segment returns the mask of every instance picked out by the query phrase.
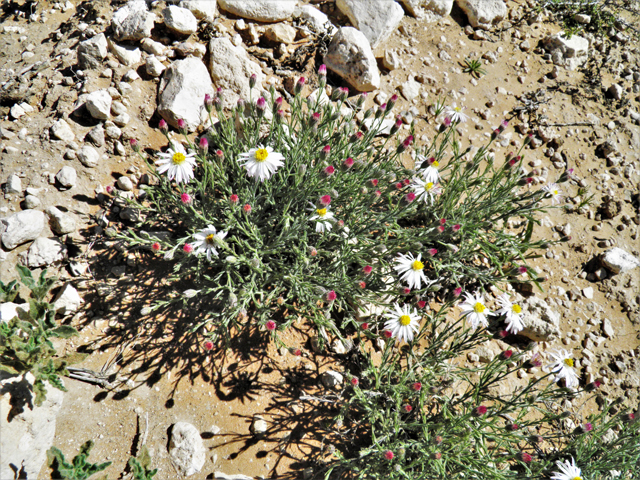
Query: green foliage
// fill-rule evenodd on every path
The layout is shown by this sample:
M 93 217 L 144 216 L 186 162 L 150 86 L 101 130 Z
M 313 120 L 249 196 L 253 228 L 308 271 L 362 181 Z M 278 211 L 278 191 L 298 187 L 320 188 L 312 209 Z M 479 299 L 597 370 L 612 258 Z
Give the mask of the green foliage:
M 582 34 L 583 31 L 591 32 L 601 36 L 608 36 L 611 29 L 615 29 L 616 24 L 619 20 L 616 9 L 609 0 L 547 0 L 538 8 L 546 8 L 552 12 L 559 21 L 561 21 L 564 27 L 564 32 L 567 38 L 571 38 L 572 35 Z M 575 17 L 580 14 L 588 15 L 591 21 L 587 24 L 577 22 Z
M 281 102 L 273 92 L 269 101 L 274 114 L 271 121 L 251 101 L 228 115 L 218 110 L 219 123 L 205 134 L 210 147 L 207 151 L 188 143 L 198 158 L 193 181 L 177 185 L 156 171 L 158 183 L 147 188 L 145 202 L 130 204 L 145 214 L 144 222 L 120 236 L 131 244 L 151 246 L 158 239 L 145 237 L 138 229 L 170 231 L 170 236 L 157 241 L 166 258 L 173 260 L 176 274 L 169 281 L 194 281 L 199 296 L 218 303 L 194 329 L 211 322 L 222 336 L 248 316 L 261 325 L 288 312 L 278 328 L 286 328 L 299 316 L 312 319 L 316 325 L 340 335 L 340 327 L 355 320 L 363 305 L 390 304 L 405 294 L 395 268 L 398 255 L 421 254 L 429 282 L 410 291 L 417 297 L 427 296 L 430 290 L 456 287 L 472 278 L 483 286 L 507 279 L 518 281 L 513 269 L 525 263 L 531 249 L 541 246 L 526 236 L 526 229 L 545 194 L 527 189 L 520 169 L 522 159 L 508 168 L 497 166 L 487 144 L 474 153 L 461 149 L 455 130 L 457 119 L 443 127 L 431 145 L 417 149 L 416 170 L 406 168 L 402 162 L 412 146 L 413 135 L 403 139 L 379 138 L 384 118 L 392 112 L 393 100 L 383 109 L 370 109 L 363 115 L 372 123 L 360 131 L 356 120 L 357 106 L 344 116 L 339 113 L 346 99 L 339 94 L 325 104 L 296 95 L 291 102 L 291 117 L 276 112 Z M 255 181 L 241 164 L 241 155 L 263 144 L 284 155 L 284 165 L 266 181 Z M 421 153 L 439 161 L 442 193 L 415 198 L 416 180 L 428 166 Z M 211 238 L 217 253 L 210 256 L 190 254 L 182 250 L 210 225 L 227 236 Z M 512 217 L 525 223 L 522 233 L 508 234 L 499 226 Z M 322 232 L 313 217 L 326 208 L 335 216 Z M 446 113 L 443 105 L 436 105 L 436 117 L 442 121 Z M 199 301 L 190 294 L 173 298 L 193 303 Z M 330 205 L 320 204 L 324 196 L 329 197 Z M 371 274 L 362 273 L 365 266 L 372 266 Z M 182 194 L 188 194 L 190 202 L 181 201 Z M 252 207 L 248 213 L 242 204 Z
M 47 451 L 48 465 L 60 476 L 54 478 L 61 478 L 65 480 L 85 480 L 96 473 L 105 470 L 113 462 L 107 462 L 99 464 L 88 463 L 87 458 L 93 446 L 93 442 L 89 440 L 81 446 L 79 454 L 74 457 L 71 464 L 67 462 L 62 452 L 57 447 L 52 447 Z M 106 475 L 101 479 L 106 480 Z
M 67 374 L 66 366 L 68 362 L 62 359 L 55 359 L 56 351 L 50 338 L 69 338 L 78 334 L 74 327 L 66 326 L 58 326 L 54 320 L 55 312 L 52 305 L 43 300 L 56 279 L 46 277 L 46 269 L 41 275 L 37 282 L 33 279 L 29 270 L 21 266 L 17 266 L 23 284 L 31 289 L 30 307 L 28 313 L 17 316 L 5 323 L 0 323 L 0 370 L 20 375 L 30 371 L 34 376 L 35 405 L 41 405 L 46 397 L 45 380 L 62 391 L 66 391 L 59 377 Z
M 128 463 L 133 475 L 133 480 L 151 480 L 158 470 L 156 469 L 150 470 L 149 468 L 151 460 L 148 450 L 146 446 L 142 446 L 141 450 L 138 457 L 130 457 Z
M 464 67 L 464 73 L 471 73 L 472 76 L 479 78 L 487 73 L 483 66 L 481 60 L 473 59 L 465 59 Z
M 464 327 L 464 318 L 455 318 L 451 309 L 455 305 L 452 299 L 426 318 L 416 340 L 398 349 L 392 340 L 388 341 L 380 359 L 376 359 L 365 349 L 361 350 L 362 361 L 351 364 L 347 376 L 359 380 L 340 395 L 340 411 L 335 420 L 339 428 L 335 437 L 336 458 L 329 462 L 324 472 L 324 479 L 350 478 L 439 480 L 443 479 L 526 480 L 549 478 L 557 469 L 556 462 L 573 457 L 584 474 L 581 478 L 604 479 L 614 478 L 612 471 L 621 472 L 620 479 L 632 478 L 640 460 L 640 423 L 621 413 L 615 414 L 608 404 L 599 415 L 590 416 L 582 426 L 576 427 L 581 421 L 559 407 L 567 399 L 586 404 L 585 390 L 571 391 L 552 383 L 553 374 L 540 374 L 523 381 L 517 381 L 519 371 L 530 367 L 530 353 L 513 353 L 498 355 L 489 363 L 478 367 L 462 366 L 457 360 L 489 339 L 485 332 L 472 331 Z M 478 406 L 487 407 L 484 413 L 479 413 Z
M 0 303 L 12 302 L 18 294 L 18 288 L 17 283 L 14 279 L 13 281 L 6 285 L 0 280 Z

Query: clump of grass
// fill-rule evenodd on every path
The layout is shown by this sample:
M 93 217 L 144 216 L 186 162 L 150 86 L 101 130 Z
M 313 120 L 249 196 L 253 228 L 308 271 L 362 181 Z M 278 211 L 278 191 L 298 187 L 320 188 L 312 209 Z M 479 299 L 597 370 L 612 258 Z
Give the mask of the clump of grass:
M 487 73 L 483 66 L 481 60 L 475 59 L 465 59 L 464 67 L 463 72 L 466 73 L 470 73 L 473 77 L 477 78 L 481 77 Z

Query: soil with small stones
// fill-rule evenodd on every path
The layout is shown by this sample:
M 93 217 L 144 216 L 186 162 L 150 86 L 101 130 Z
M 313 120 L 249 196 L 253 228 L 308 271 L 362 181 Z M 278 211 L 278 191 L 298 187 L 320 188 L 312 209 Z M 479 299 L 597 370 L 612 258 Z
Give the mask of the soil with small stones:
M 167 453 L 171 425 L 178 421 L 192 422 L 201 433 L 208 454 L 204 470 L 190 478 L 213 478 L 212 471 L 278 478 L 300 478 L 303 469 L 329 460 L 330 445 L 341 437 L 333 423 L 331 402 L 316 400 L 327 393 L 318 380 L 322 371 L 341 368 L 345 361 L 338 355 L 314 353 L 305 323 L 281 335 L 282 347 L 257 328 L 234 336 L 230 348 L 205 349 L 203 332 L 190 333 L 200 314 L 186 301 L 183 306 L 161 316 L 140 314 L 142 309 L 174 289 L 163 280 L 169 267 L 145 250 L 128 250 L 105 235 L 95 216 L 106 208 L 97 192 L 123 175 L 142 175 L 147 167 L 128 147 L 128 139 L 136 138 L 147 151 L 157 151 L 167 143 L 157 128 L 156 99 L 157 81 L 140 72 L 124 102 L 131 119 L 120 140 L 98 147 L 102 157 L 96 169 L 84 168 L 64 142 L 49 139 L 49 129 L 57 118 L 69 118 L 78 144 L 99 121 L 71 115 L 79 94 L 111 86 L 132 68 L 121 65 L 109 54 L 101 69 L 78 71 L 75 50 L 78 42 L 106 30 L 118 2 L 73 0 L 73 8 L 63 12 L 55 2 L 3 2 L 0 19 L 4 31 L 0 35 L 0 181 L 15 173 L 22 179 L 22 189 L 36 188 L 43 207 L 54 206 L 77 217 L 78 231 L 65 237 L 75 262 L 89 264 L 87 275 L 73 277 L 67 263 L 49 270 L 77 287 L 85 302 L 81 311 L 63 321 L 80 329 L 80 337 L 57 344 L 62 352 L 82 351 L 89 354 L 80 367 L 107 374 L 114 388 L 106 388 L 66 378 L 67 391 L 57 422 L 55 445 L 71 458 L 86 439 L 95 439 L 92 461 L 114 461 L 105 473 L 117 479 L 145 434 L 159 478 L 179 477 Z M 555 69 L 538 45 L 543 38 L 562 29 L 543 15 L 529 24 L 534 15 L 524 0 L 509 1 L 510 23 L 504 22 L 477 41 L 460 10 L 431 23 L 405 16 L 399 28 L 375 52 L 381 58 L 386 50 L 395 50 L 402 64 L 391 72 L 382 68 L 382 87 L 368 96 L 367 107 L 397 92 L 410 77 L 420 82 L 420 94 L 409 102 L 401 95 L 395 110 L 402 113 L 413 107 L 419 145 L 433 138 L 437 124 L 429 108 L 439 97 L 464 106 L 471 120 L 459 127 L 463 145 L 482 146 L 505 117 L 510 125 L 491 149 L 498 161 L 519 148 L 527 134 L 534 133 L 532 145 L 523 151 L 536 188 L 553 181 L 569 166 L 576 177 L 561 186 L 564 196 L 561 205 L 542 216 L 533 236 L 566 241 L 552 246 L 531 264 L 547 277 L 543 292 L 534 291 L 562 315 L 560 340 L 535 346 L 540 351 L 561 347 L 574 352 L 583 383 L 593 378 L 605 378 L 600 396 L 625 399 L 621 408 L 637 409 L 640 386 L 637 357 L 640 353 L 640 269 L 603 278 L 597 256 L 613 245 L 639 256 L 640 128 L 629 112 L 640 111 L 640 52 L 635 41 L 599 40 L 591 35 L 590 60 L 582 70 Z M 301 60 L 299 48 L 281 51 L 271 45 L 245 46 L 280 90 L 290 88 L 297 75 L 313 76 L 314 58 Z M 0 280 L 6 282 L 16 277 L 13 266 L 29 244 L 3 252 Z M 50 179 L 66 164 L 78 170 L 78 182 L 72 189 L 63 190 Z M 6 194 L 0 201 L 0 217 L 22 210 L 23 194 Z M 482 59 L 486 73 L 477 80 L 462 71 L 465 59 Z M 233 34 L 237 19 L 222 14 L 214 29 L 221 34 Z M 268 432 L 258 438 L 249 431 L 254 415 L 262 415 L 268 422 Z M 317 4 L 342 26 L 347 24 L 329 0 Z M 35 109 L 14 121 L 9 109 L 23 101 Z M 168 45 L 175 40 L 166 31 L 154 31 L 154 39 Z M 615 100 L 606 92 L 613 83 L 622 86 L 622 98 Z M 204 44 L 211 27 L 190 38 Z M 602 329 L 607 319 L 615 332 L 610 339 Z M 50 478 L 50 470 L 44 466 L 38 478 Z M 339 78 L 329 76 L 330 85 L 341 86 Z M 110 211 L 111 221 L 119 222 L 117 212 Z M 587 345 L 592 357 L 581 354 Z M 287 348 L 301 349 L 300 357 Z

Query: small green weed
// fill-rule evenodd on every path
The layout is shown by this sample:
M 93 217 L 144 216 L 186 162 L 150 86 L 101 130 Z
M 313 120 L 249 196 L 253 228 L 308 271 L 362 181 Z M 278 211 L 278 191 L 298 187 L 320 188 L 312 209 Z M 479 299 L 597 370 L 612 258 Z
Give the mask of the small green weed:
M 483 66 L 482 62 L 477 59 L 465 59 L 465 63 L 464 73 L 469 73 L 476 78 L 479 78 L 487 73 Z
M 112 461 L 99 464 L 93 464 L 86 461 L 93 446 L 93 441 L 89 440 L 82 445 L 80 449 L 80 453 L 74 457 L 71 464 L 67 462 L 62 452 L 57 447 L 52 447 L 47 451 L 48 465 L 52 467 L 54 471 L 58 476 L 54 478 L 61 478 L 65 480 L 85 480 L 96 473 L 102 471 L 111 465 Z M 107 480 L 106 475 L 100 480 Z M 149 477 L 135 477 L 138 478 L 151 478 Z
M 158 470 L 156 469 L 150 470 L 149 468 L 151 460 L 147 447 L 143 446 L 138 457 L 130 457 L 128 463 L 132 471 L 134 480 L 151 480 Z

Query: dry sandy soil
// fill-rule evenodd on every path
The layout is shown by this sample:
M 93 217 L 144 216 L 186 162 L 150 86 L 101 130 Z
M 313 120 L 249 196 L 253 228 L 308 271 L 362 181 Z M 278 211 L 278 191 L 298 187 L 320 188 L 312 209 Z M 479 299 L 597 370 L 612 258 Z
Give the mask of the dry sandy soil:
M 74 246 L 74 260 L 91 265 L 85 276 L 72 277 L 66 263 L 49 271 L 76 285 L 86 304 L 79 312 L 63 321 L 80 329 L 80 337 L 59 344 L 61 352 L 82 351 L 91 355 L 79 366 L 125 380 L 112 390 L 66 378 L 67 392 L 58 418 L 55 445 L 71 458 L 84 440 L 95 439 L 92 461 L 114 461 L 105 473 L 118 479 L 148 423 L 147 440 L 159 478 L 178 478 L 167 452 L 170 425 L 185 420 L 200 429 L 209 455 L 203 471 L 191 479 L 213 478 L 212 471 L 278 478 L 299 478 L 303 469 L 324 458 L 334 435 L 328 427 L 331 411 L 299 397 L 325 393 L 318 383 L 319 374 L 336 364 L 338 355 L 313 353 L 304 323 L 281 338 L 286 346 L 303 349 L 299 357 L 270 341 L 264 332 L 255 331 L 239 336 L 229 349 L 204 350 L 202 333 L 187 333 L 199 315 L 187 305 L 159 318 L 139 311 L 171 289 L 162 279 L 168 267 L 144 251 L 128 251 L 104 236 L 95 216 L 103 207 L 96 198 L 96 189 L 110 185 L 121 175 L 145 171 L 146 167 L 128 148 L 119 156 L 111 142 L 101 149 L 106 157 L 91 171 L 74 159 L 65 159 L 65 144 L 49 140 L 47 132 L 55 119 L 68 116 L 79 93 L 109 87 L 114 81 L 99 74 L 109 66 L 117 78 L 130 70 L 109 56 L 110 65 L 78 75 L 74 51 L 84 21 L 97 32 L 104 31 L 118 2 L 72 0 L 75 7 L 63 13 L 50 2 L 4 2 L 0 25 L 23 27 L 25 33 L 0 33 L 0 82 L 9 82 L 18 75 L 27 86 L 13 97 L 3 90 L 0 99 L 0 128 L 9 135 L 1 140 L 0 181 L 18 173 L 24 188 L 37 188 L 43 206 L 55 205 L 77 216 L 78 229 L 65 240 Z M 593 376 L 608 378 L 603 394 L 613 399 L 622 395 L 630 408 L 638 404 L 638 373 L 618 372 L 612 364 L 638 353 L 640 325 L 640 269 L 602 280 L 593 279 L 598 256 L 612 244 L 638 256 L 640 129 L 628 112 L 640 110 L 638 82 L 634 87 L 633 72 L 640 71 L 638 43 L 605 40 L 600 51 L 591 46 L 588 66 L 573 72 L 560 68 L 553 79 L 554 66 L 537 46 L 541 39 L 563 28 L 543 17 L 531 24 L 522 18 L 529 10 L 523 0 L 508 1 L 513 16 L 511 26 L 500 25 L 479 41 L 465 31 L 466 19 L 460 11 L 432 23 L 405 16 L 399 28 L 376 52 L 381 58 L 386 50 L 396 50 L 402 65 L 391 71 L 383 69 L 381 91 L 390 96 L 411 76 L 418 76 L 421 93 L 412 103 L 401 96 L 396 111 L 417 107 L 418 144 L 433 137 L 435 124 L 428 107 L 440 96 L 465 107 L 472 120 L 460 127 L 463 140 L 479 147 L 505 117 L 510 123 L 502 144 L 494 144 L 497 160 L 522 144 L 525 134 L 545 127 L 546 140 L 554 139 L 561 157 L 551 160 L 548 141 L 525 151 L 527 162 L 551 182 L 565 169 L 552 165 L 559 160 L 574 168 L 577 179 L 562 185 L 568 207 L 549 210 L 534 233 L 539 238 L 557 239 L 569 233 L 571 240 L 554 245 L 533 265 L 546 274 L 545 292 L 536 292 L 562 314 L 562 338 L 554 345 L 572 349 L 578 359 L 589 333 L 598 340 L 590 367 Z M 136 137 L 144 148 L 159 149 L 166 141 L 157 129 L 159 117 L 154 113 L 157 81 L 144 75 L 133 83 L 127 105 L 132 121 L 123 129 L 122 144 Z M 64 165 L 74 165 L 79 175 L 77 186 L 64 192 L 48 180 Z M 14 265 L 28 244 L 3 253 L 0 280 L 15 278 Z M 482 58 L 487 74 L 476 80 L 461 70 L 466 58 Z M 7 194 L 0 201 L 0 217 L 21 210 L 22 195 Z M 89 118 L 71 117 L 78 142 L 97 123 Z M 263 438 L 254 438 L 249 429 L 255 413 L 263 416 L 270 427 Z M 24 100 L 35 110 L 15 121 L 10 117 L 10 107 Z M 621 84 L 623 96 L 617 101 L 606 93 L 611 84 Z M 609 319 L 616 335 L 607 339 L 602 332 L 602 320 Z M 616 150 L 606 158 L 598 147 L 608 140 Z M 222 16 L 219 24 L 231 31 L 237 19 Z M 30 13 L 46 15 L 46 22 L 29 20 Z M 579 201 L 593 194 L 591 203 L 578 210 Z M 44 466 L 39 478 L 50 478 L 50 470 Z M 589 368 L 582 364 L 583 380 L 588 378 Z M 333 86 L 340 86 L 339 78 L 329 77 Z M 293 71 L 290 76 L 313 74 Z M 332 1 L 320 6 L 332 10 Z M 366 102 L 373 105 L 376 91 Z M 26 50 L 36 55 L 24 59 Z M 528 39 L 529 48 L 519 46 Z

